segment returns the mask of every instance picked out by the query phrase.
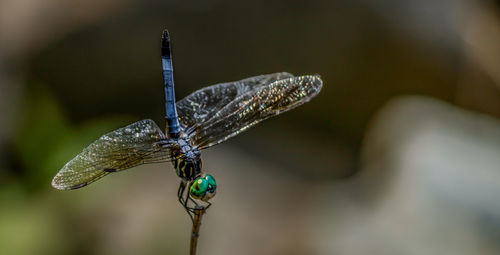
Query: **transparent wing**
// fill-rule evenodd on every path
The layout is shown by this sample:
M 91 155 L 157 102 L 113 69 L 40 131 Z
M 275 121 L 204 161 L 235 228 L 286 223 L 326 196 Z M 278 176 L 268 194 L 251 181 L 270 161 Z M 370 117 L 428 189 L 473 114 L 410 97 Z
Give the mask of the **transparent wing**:
M 294 77 L 279 80 L 267 85 L 258 87 L 243 94 L 236 98 L 217 112 L 209 119 L 202 123 L 198 123 L 195 127 L 197 132 L 193 132 L 191 138 L 192 142 L 201 149 L 209 147 L 224 141 L 244 131 L 254 125 L 266 119 L 292 109 L 309 101 L 319 93 L 322 87 L 322 81 L 318 75 L 314 76 L 306 76 Z
M 206 121 L 214 116 L 218 111 L 238 97 L 250 91 L 260 87 L 268 85 L 275 81 L 293 77 L 292 74 L 282 72 L 252 77 L 238 81 L 232 82 L 222 83 L 203 88 L 194 92 L 181 100 L 177 104 L 177 110 L 180 122 L 186 127 L 191 127 L 197 124 L 206 122 Z
M 157 125 L 152 120 L 146 119 L 134 123 L 106 134 L 102 136 L 91 144 L 62 168 L 53 179 L 52 184 L 55 188 L 63 190 L 79 188 L 85 186 L 110 173 L 130 168 L 141 164 L 148 163 L 171 161 L 170 150 L 164 135 Z

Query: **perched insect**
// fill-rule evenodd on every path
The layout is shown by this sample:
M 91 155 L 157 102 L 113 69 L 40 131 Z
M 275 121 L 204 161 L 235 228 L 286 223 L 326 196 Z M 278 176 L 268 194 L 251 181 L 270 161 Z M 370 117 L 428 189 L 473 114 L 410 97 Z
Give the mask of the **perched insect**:
M 209 199 L 215 195 L 217 186 L 213 176 L 203 173 L 200 150 L 220 143 L 244 131 L 250 127 L 266 119 L 296 107 L 308 101 L 318 94 L 322 87 L 322 81 L 318 75 L 310 75 L 295 77 L 288 73 L 277 73 L 257 76 L 238 81 L 218 84 L 200 89 L 176 103 L 175 99 L 172 61 L 168 31 L 163 31 L 161 52 L 166 103 L 166 134 L 151 120 L 147 119 L 139 121 L 101 136 L 70 161 L 66 163 L 53 179 L 52 184 L 55 188 L 64 190 L 81 188 L 110 173 L 123 170 L 146 163 L 172 162 L 177 174 L 181 179 L 177 195 L 180 202 L 192 217 L 193 207 L 187 204 L 189 200 L 197 206 L 200 201 L 206 202 L 206 209 L 210 204 Z

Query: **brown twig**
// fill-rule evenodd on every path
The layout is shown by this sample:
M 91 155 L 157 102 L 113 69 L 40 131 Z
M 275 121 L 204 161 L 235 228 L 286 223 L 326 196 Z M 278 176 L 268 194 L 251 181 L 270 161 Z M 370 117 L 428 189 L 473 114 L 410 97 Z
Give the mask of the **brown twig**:
M 190 255 L 196 255 L 198 236 L 199 238 L 199 232 L 203 215 L 205 213 L 206 209 L 206 208 L 201 206 L 197 206 L 194 210 L 194 215 L 192 231 L 191 235 L 190 248 Z

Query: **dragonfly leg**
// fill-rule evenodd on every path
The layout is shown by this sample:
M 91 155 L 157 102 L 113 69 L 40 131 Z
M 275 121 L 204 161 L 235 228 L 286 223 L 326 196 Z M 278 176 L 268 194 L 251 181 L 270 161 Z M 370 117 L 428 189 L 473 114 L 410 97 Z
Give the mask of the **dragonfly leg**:
M 180 203 L 181 201 L 181 204 L 184 203 L 180 200 L 182 200 L 182 195 L 185 189 L 185 187 L 186 187 L 184 182 L 182 181 L 181 181 L 177 192 L 177 196 L 179 200 Z
M 180 204 L 183 205 L 183 206 L 193 222 L 194 219 L 192 213 L 193 213 L 193 209 L 189 208 L 187 204 L 189 196 L 189 191 L 187 192 L 187 196 L 184 200 L 184 194 L 186 186 L 186 182 L 182 180 L 181 181 L 178 190 L 177 194 Z
M 189 194 L 189 192 L 187 198 L 195 205 L 194 207 L 190 207 L 190 209 L 194 210 L 195 209 L 198 207 L 199 207 L 199 205 Z
M 206 204 L 207 202 L 207 206 L 204 207 L 205 210 L 209 208 L 212 204 L 212 203 L 207 201 Z
M 181 180 L 178 190 L 177 194 L 179 203 L 184 207 L 186 211 L 189 215 L 191 219 L 191 220 L 195 220 L 193 215 L 195 211 L 200 209 L 201 208 L 205 210 L 209 208 L 211 204 L 211 203 L 207 201 L 207 205 L 201 205 L 195 200 L 190 196 L 189 189 L 187 191 L 186 188 L 188 185 L 187 181 Z M 189 183 L 190 187 L 192 183 Z M 195 206 L 191 206 L 191 204 L 193 205 Z
M 189 189 L 186 194 L 186 199 L 183 201 L 185 201 L 184 205 L 186 209 L 188 209 L 192 212 L 194 212 L 196 208 L 200 207 L 198 203 L 190 196 Z M 194 207 L 190 207 L 188 204 L 189 200 L 190 201 L 194 204 Z M 191 186 L 191 182 L 190 185 L 188 186 Z

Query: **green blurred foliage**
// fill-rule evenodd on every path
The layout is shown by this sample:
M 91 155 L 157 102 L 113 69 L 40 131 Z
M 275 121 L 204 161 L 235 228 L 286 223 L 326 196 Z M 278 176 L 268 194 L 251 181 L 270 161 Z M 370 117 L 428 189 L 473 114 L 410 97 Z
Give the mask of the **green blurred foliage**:
M 63 165 L 81 151 L 83 147 L 87 145 L 103 134 L 119 127 L 131 121 L 131 117 L 116 117 L 96 119 L 87 121 L 77 127 L 71 125 L 56 100 L 44 86 L 38 86 L 30 91 L 21 115 L 22 117 L 13 141 L 16 154 L 25 171 L 23 177 L 20 181 L 25 182 L 30 190 L 43 189 L 48 189 L 52 178 Z
M 0 254 L 26 255 L 31 254 L 65 254 L 68 249 L 69 242 L 61 242 L 62 236 L 60 223 L 53 213 L 53 203 L 47 201 L 47 197 L 42 196 L 30 197 L 24 189 L 24 185 L 16 182 L 12 182 L 0 189 L 0 200 L 4 206 L 0 211 Z

